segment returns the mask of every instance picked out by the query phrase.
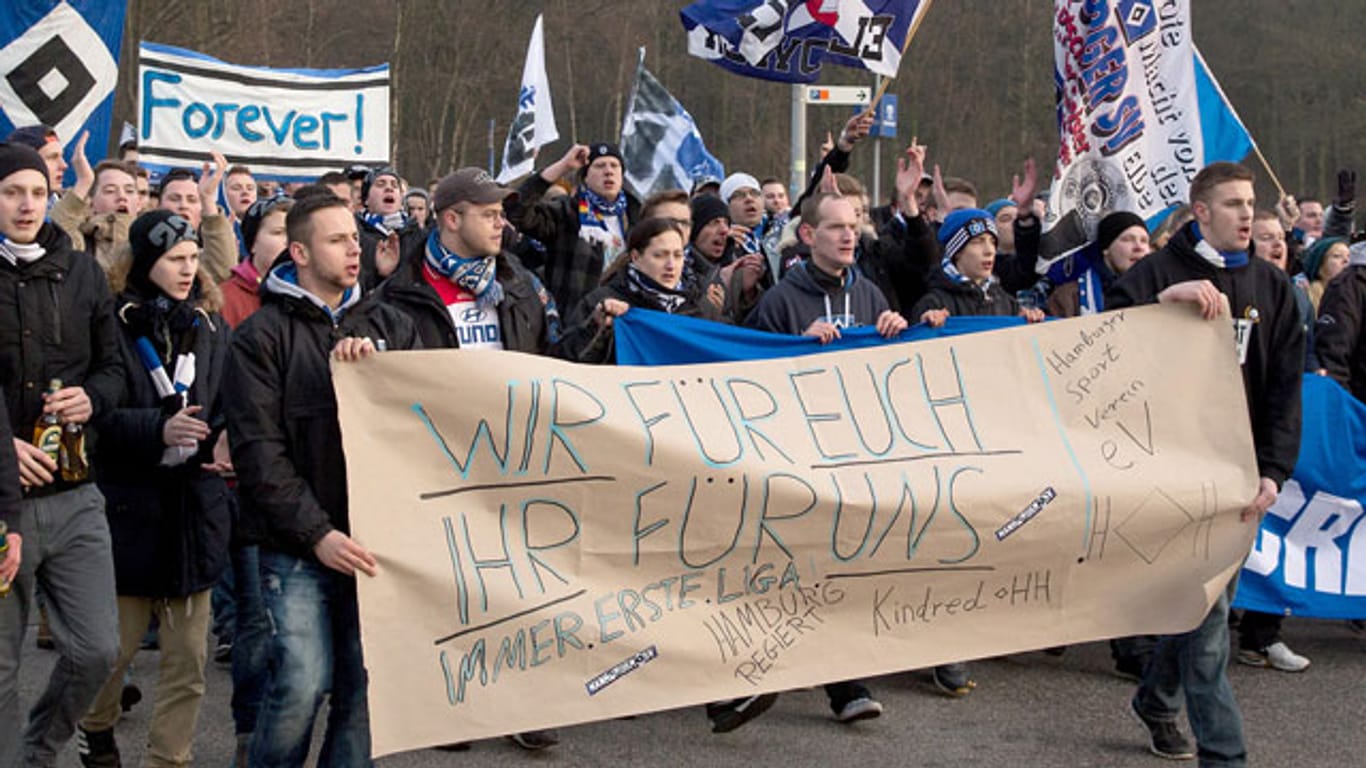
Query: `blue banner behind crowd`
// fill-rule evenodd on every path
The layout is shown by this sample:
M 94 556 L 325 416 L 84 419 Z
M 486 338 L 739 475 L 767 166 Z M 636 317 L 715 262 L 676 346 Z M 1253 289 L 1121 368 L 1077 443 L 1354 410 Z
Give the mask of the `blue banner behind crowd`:
M 1366 407 L 1330 378 L 1306 375 L 1303 386 L 1303 435 L 1297 469 L 1263 522 L 1257 542 L 1243 570 L 1235 606 L 1268 612 L 1327 618 L 1366 618 L 1366 486 Z M 631 311 L 615 320 L 618 364 L 626 365 L 671 365 L 785 357 L 859 348 L 888 343 L 871 326 L 845 330 L 837 341 L 823 347 L 812 337 L 778 335 L 651 311 Z M 897 341 L 912 341 L 1005 328 L 1023 322 L 1018 318 L 986 317 L 952 317 L 941 330 L 919 324 L 906 330 Z
M 54 128 L 60 141 L 69 148 L 82 130 L 89 130 L 92 137 L 85 151 L 92 163 L 104 158 L 111 129 L 112 110 L 126 6 L 124 0 L 74 0 L 54 4 L 51 0 L 8 0 L 0 17 L 0 139 L 17 127 L 44 124 Z
M 906 41 L 929 6 L 931 0 L 700 0 L 679 12 L 689 37 L 689 52 L 740 75 L 778 81 L 807 83 L 816 81 L 824 63 L 869 70 L 888 77 L 895 77 Z
M 823 346 L 813 337 L 780 335 L 693 318 L 648 311 L 632 311 L 614 320 L 617 363 L 623 365 L 673 365 L 776 358 L 869 347 L 889 343 L 870 326 L 842 330 L 841 338 Z M 942 328 L 934 329 L 924 324 L 917 324 L 905 330 L 896 341 L 917 341 L 1015 326 L 1025 322 L 1019 317 L 951 317 Z
M 1363 521 L 1363 505 L 1366 501 L 1366 407 L 1330 378 L 1306 375 L 1303 387 L 1303 433 L 1297 469 L 1263 522 L 1257 542 L 1243 569 L 1235 606 L 1273 613 L 1330 618 L 1366 618 L 1366 525 Z

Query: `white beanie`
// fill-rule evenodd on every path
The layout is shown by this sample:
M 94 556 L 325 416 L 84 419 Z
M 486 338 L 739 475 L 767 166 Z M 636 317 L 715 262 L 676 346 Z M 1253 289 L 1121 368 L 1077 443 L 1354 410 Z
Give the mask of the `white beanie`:
M 740 190 L 746 188 L 752 188 L 757 191 L 761 190 L 761 186 L 754 176 L 744 173 L 734 173 L 727 177 L 720 186 L 720 198 L 725 202 L 729 203 L 731 197 Z

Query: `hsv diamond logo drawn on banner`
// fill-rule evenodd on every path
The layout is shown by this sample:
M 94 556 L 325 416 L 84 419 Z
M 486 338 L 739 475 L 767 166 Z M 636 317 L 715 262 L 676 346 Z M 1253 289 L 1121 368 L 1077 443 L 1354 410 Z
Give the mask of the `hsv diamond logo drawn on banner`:
M 0 136 L 20 127 L 39 124 L 51 126 L 63 143 L 71 143 L 82 130 L 88 129 L 95 138 L 86 149 L 92 161 L 104 157 L 105 139 L 109 134 L 125 8 L 124 3 L 106 0 L 56 4 L 23 0 L 8 3 L 0 21 Z

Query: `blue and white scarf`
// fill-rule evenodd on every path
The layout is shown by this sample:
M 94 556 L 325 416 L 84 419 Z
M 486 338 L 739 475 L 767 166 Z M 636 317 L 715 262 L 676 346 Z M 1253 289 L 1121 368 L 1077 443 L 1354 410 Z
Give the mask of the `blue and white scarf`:
M 496 278 L 497 259 L 494 255 L 478 258 L 464 258 L 452 252 L 441 243 L 438 230 L 433 230 L 428 239 L 425 258 L 427 267 L 473 295 L 478 308 L 483 309 L 498 305 L 504 298 L 503 288 Z
M 1251 261 L 1247 250 L 1226 252 L 1218 251 L 1205 240 L 1197 222 L 1192 222 L 1191 227 L 1192 234 L 1197 239 L 1193 249 L 1203 258 L 1217 268 L 1222 269 L 1237 268 L 1247 266 Z
M 389 214 L 365 213 L 363 219 L 367 225 L 377 230 L 386 237 L 408 226 L 409 218 L 406 213 L 400 211 Z
M 951 259 L 946 257 L 941 262 L 941 270 L 954 284 L 975 287 L 981 291 L 984 296 L 988 294 L 992 286 L 997 282 L 997 278 L 993 273 L 980 283 L 976 283 L 958 269 Z
M 29 263 L 40 259 L 46 252 L 42 245 L 35 243 L 21 244 L 9 240 L 0 234 L 0 257 L 17 267 L 20 262 Z
M 595 228 L 608 231 L 607 218 L 619 218 L 622 232 L 626 232 L 627 227 L 625 217 L 627 209 L 627 199 L 625 194 L 619 194 L 614 201 L 609 202 L 585 186 L 580 188 L 578 199 L 578 211 L 581 230 L 585 228 Z

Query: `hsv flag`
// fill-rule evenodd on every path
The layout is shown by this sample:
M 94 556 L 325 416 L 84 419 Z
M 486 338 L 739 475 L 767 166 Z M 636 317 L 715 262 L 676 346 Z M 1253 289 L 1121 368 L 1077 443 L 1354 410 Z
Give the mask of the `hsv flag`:
M 1239 161 L 1253 148 L 1253 141 L 1196 51 L 1191 36 L 1189 0 L 1166 3 L 1160 17 L 1153 0 L 1057 0 L 1054 25 L 1057 114 L 1061 139 L 1046 221 L 1045 251 L 1062 254 L 1092 238 L 1097 222 L 1111 211 L 1132 211 L 1155 225 L 1171 209 L 1186 201 L 1190 181 L 1203 166 L 1214 161 Z
M 642 200 L 655 192 L 671 189 L 691 189 L 694 181 L 707 176 L 719 179 L 724 177 L 724 167 L 707 149 L 692 117 L 643 65 L 644 53 L 642 48 L 635 82 L 622 131 L 621 148 L 624 159 L 624 176 L 633 193 Z
M 498 183 L 507 183 L 532 171 L 537 150 L 541 147 L 556 141 L 559 137 L 554 117 L 553 107 L 545 65 L 543 33 L 543 17 L 538 15 L 527 52 L 518 99 L 518 112 L 510 127 L 505 145 L 502 169 L 497 178 Z
M 117 0 L 77 0 L 54 3 L 49 0 L 10 0 L 0 15 L 0 140 L 16 128 L 44 123 L 54 128 L 61 142 L 70 147 L 82 130 L 90 130 L 91 138 L 85 152 L 92 162 L 104 158 L 111 122 L 126 4 Z
M 824 63 L 869 70 L 887 77 L 895 77 L 904 47 L 930 5 L 930 0 L 700 0 L 680 11 L 683 24 L 689 35 L 689 52 L 741 75 L 785 82 L 815 82 Z

